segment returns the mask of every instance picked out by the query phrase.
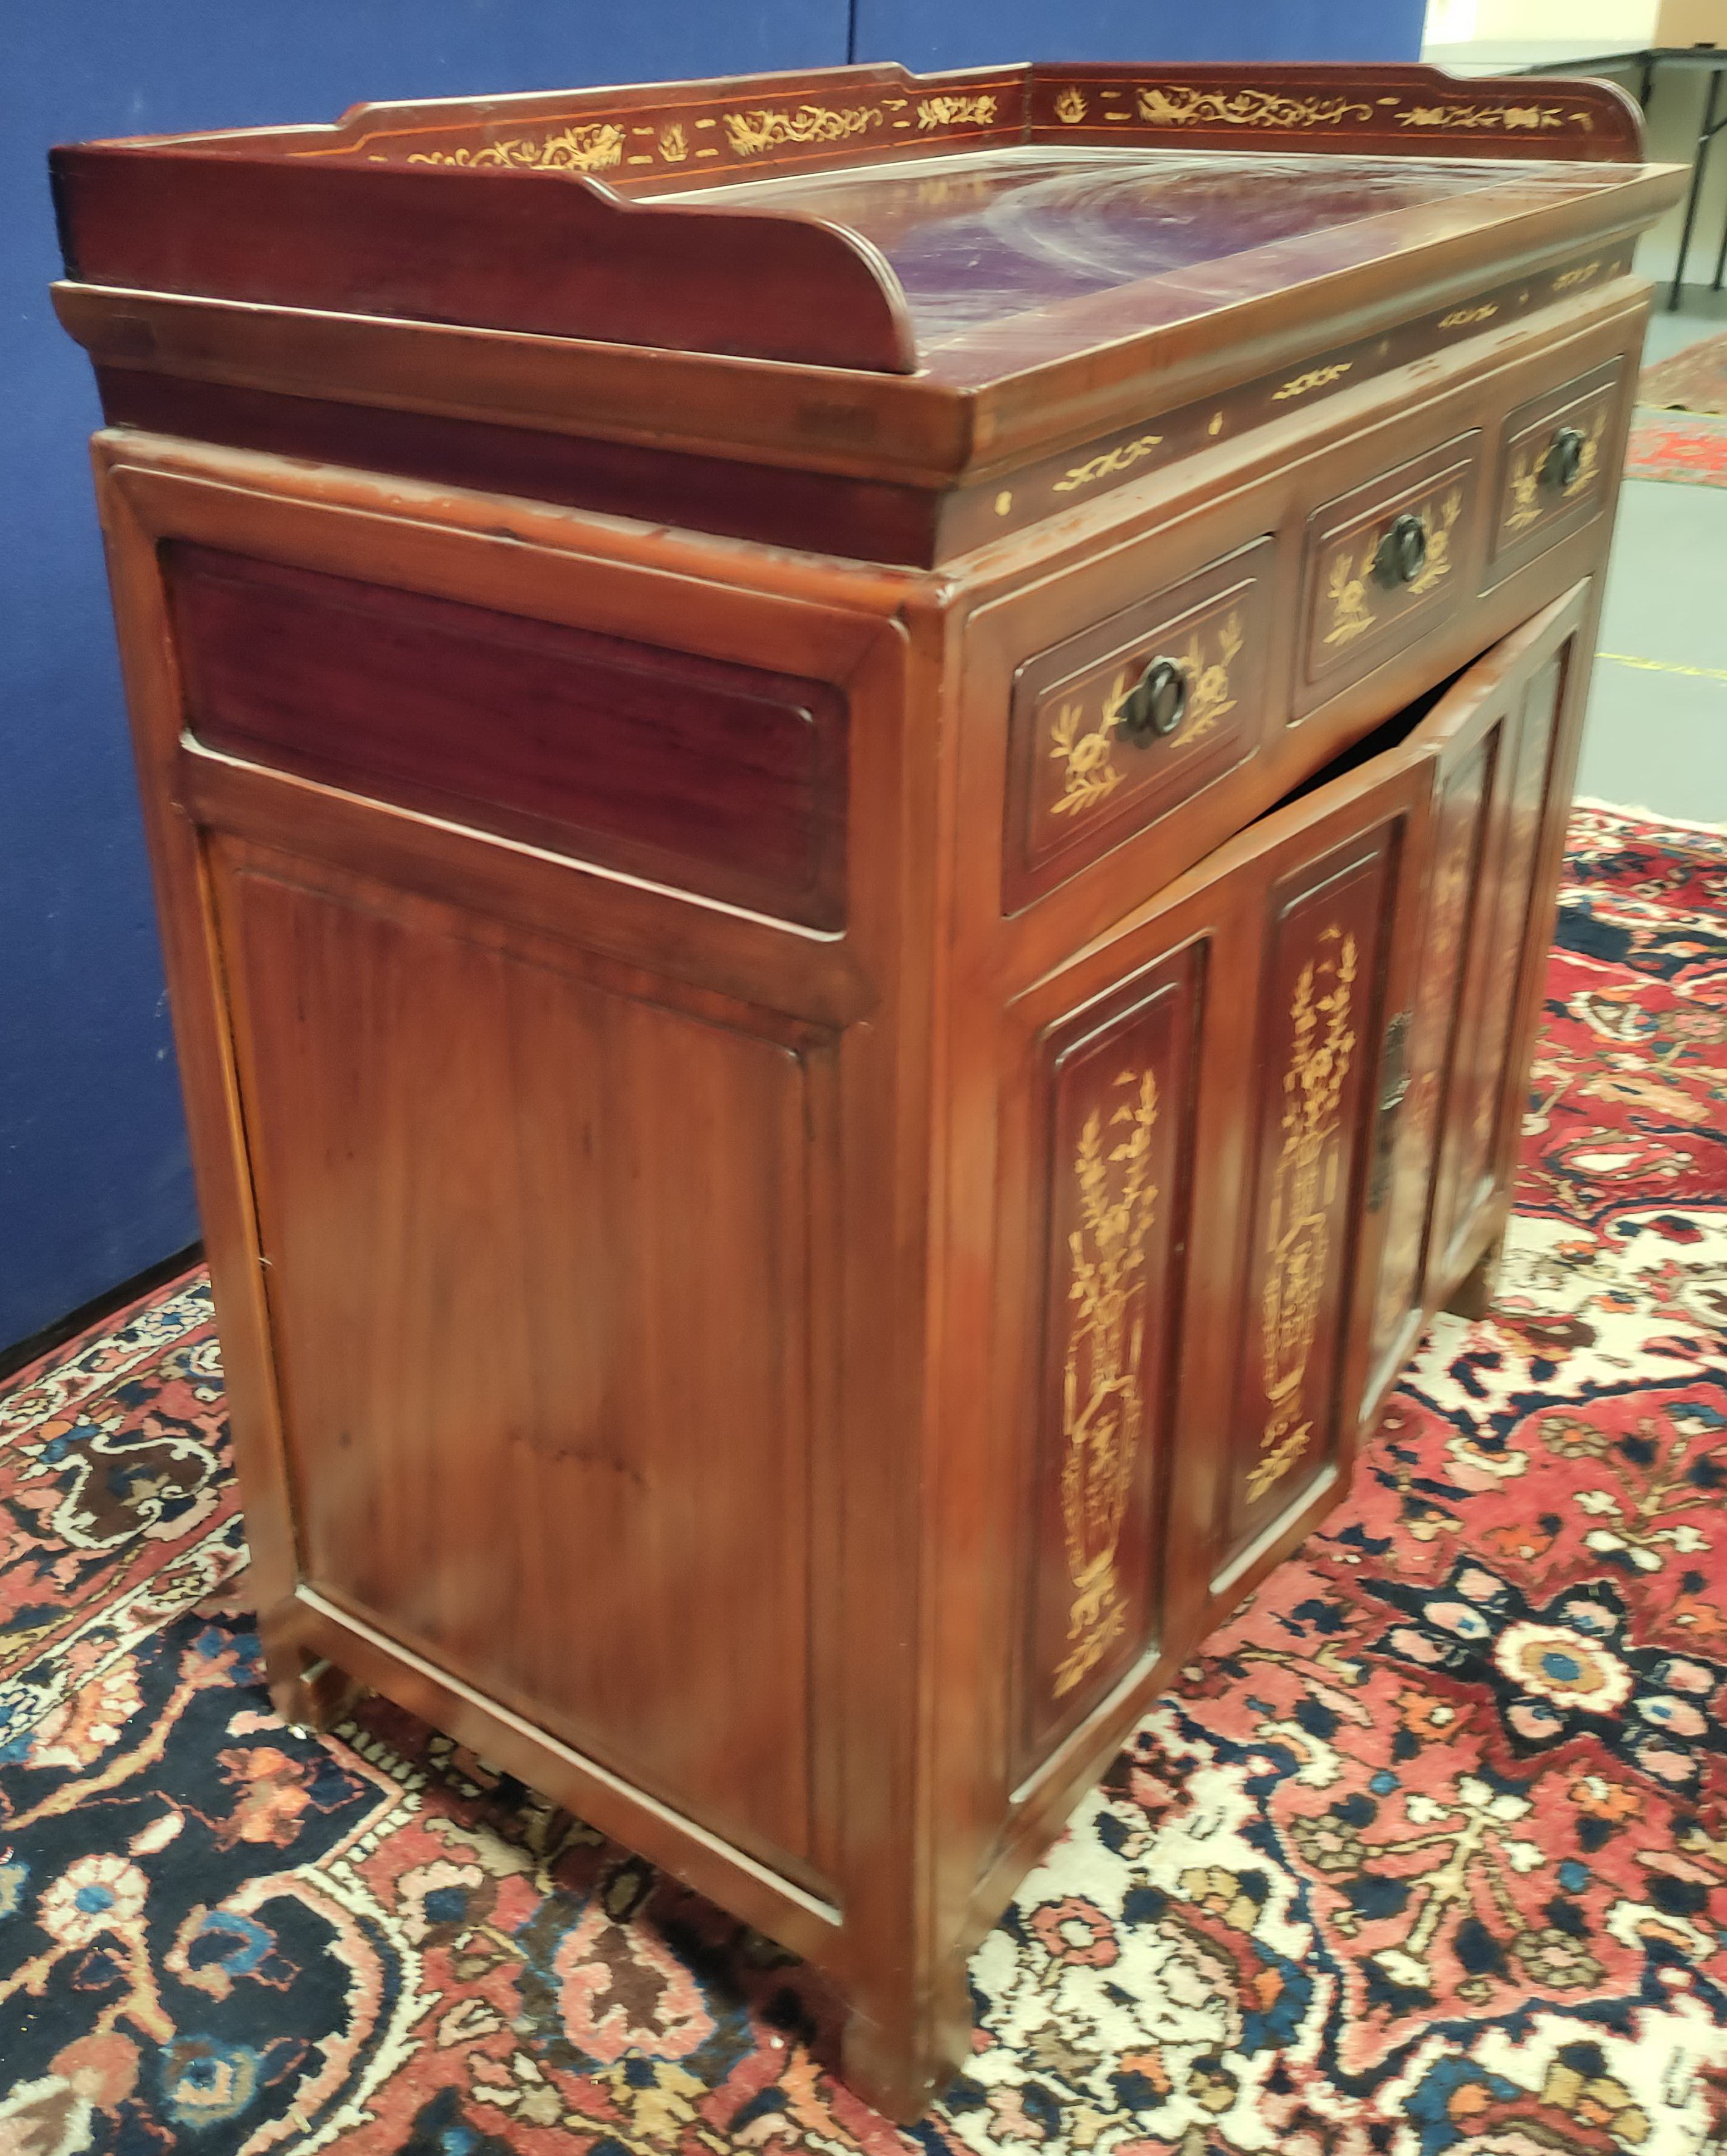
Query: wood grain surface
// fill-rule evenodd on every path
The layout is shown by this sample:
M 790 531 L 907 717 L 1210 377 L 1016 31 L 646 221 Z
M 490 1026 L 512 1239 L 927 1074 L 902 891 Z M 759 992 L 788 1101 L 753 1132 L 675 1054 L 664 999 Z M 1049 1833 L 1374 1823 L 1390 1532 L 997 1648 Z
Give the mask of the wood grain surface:
M 917 79 L 894 69 L 357 110 L 336 128 L 99 147 L 62 160 L 62 210 L 77 273 L 57 303 L 100 364 L 97 476 L 272 1693 L 299 1720 L 336 1691 L 317 1661 L 384 1691 L 819 1964 L 846 2006 L 838 2066 L 883 2112 L 912 2121 L 969 2050 L 965 1957 L 1170 1672 L 1329 1508 L 1428 1317 L 1492 1293 L 1646 296 L 1625 265 L 1675 181 L 1637 164 L 1635 118 L 1599 85 L 1450 84 L 1427 71 L 1068 68 Z M 979 298 L 974 333 L 916 343 L 966 290 L 930 264 L 988 198 L 1133 270 Z M 1142 203 L 1118 258 L 1110 223 L 1138 181 L 1056 205 L 1104 130 L 1169 167 L 1218 160 L 1192 260 L 1146 271 Z M 1169 732 L 1145 739 L 1136 685 L 1162 659 L 1186 691 Z M 1531 454 L 1599 426 L 1570 487 L 1524 489 Z M 1425 547 L 1390 583 L 1375 564 L 1408 517 Z M 895 172 L 912 154 L 951 194 L 918 203 Z M 1467 146 L 1469 187 L 1421 159 Z

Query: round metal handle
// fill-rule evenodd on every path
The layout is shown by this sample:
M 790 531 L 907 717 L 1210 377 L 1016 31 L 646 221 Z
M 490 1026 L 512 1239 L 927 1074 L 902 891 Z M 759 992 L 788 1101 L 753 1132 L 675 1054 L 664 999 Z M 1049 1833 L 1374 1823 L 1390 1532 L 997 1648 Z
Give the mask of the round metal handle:
M 1376 582 L 1389 588 L 1412 583 L 1421 572 L 1427 557 L 1427 538 L 1424 524 L 1419 516 L 1406 512 L 1398 515 L 1381 540 L 1374 557 L 1373 574 Z
M 1580 477 L 1586 439 L 1578 429 L 1567 426 L 1556 429 L 1538 469 L 1539 482 L 1550 490 L 1562 493 L 1569 490 Z
M 1168 737 L 1178 730 L 1185 716 L 1188 700 L 1187 670 L 1178 661 L 1160 656 L 1153 658 L 1145 666 L 1137 684 L 1118 706 L 1115 730 L 1122 739 L 1135 746 L 1145 747 L 1155 737 Z

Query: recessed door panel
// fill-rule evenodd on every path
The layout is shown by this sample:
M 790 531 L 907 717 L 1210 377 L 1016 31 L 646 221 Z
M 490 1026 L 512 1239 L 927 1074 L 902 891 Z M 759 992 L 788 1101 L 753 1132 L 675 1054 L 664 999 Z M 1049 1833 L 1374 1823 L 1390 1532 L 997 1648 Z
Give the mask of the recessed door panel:
M 1500 1142 L 1507 1119 L 1516 1115 L 1524 1074 L 1512 1068 L 1519 1007 L 1530 968 L 1542 963 L 1550 895 L 1537 891 L 1535 883 L 1567 655 L 1563 650 L 1550 658 L 1513 708 L 1498 776 L 1492 830 L 1473 924 L 1468 992 L 1457 1049 L 1441 1170 L 1445 1236 L 1436 1250 L 1443 1268 L 1456 1270 L 1469 1254 L 1481 1209 L 1496 1188 Z
M 1161 1520 L 1169 1416 L 1169 1393 L 1181 1308 L 1177 1255 L 1185 1246 L 1193 1132 L 1195 1055 L 1205 981 L 1204 947 L 1195 944 L 1167 955 L 1049 1030 L 1041 1042 L 1046 1231 L 1041 1378 L 1038 1399 L 1026 1736 L 1035 1755 L 1099 1699 L 1154 1645 L 1159 1620 Z
M 450 910 L 261 852 L 216 848 L 218 891 L 289 1458 L 300 1565 L 306 1583 L 449 1671 L 769 1861 L 810 1856 L 810 1258 L 812 1146 L 829 1142 L 810 1071 L 823 1045 L 768 1038 L 656 998 L 584 978 Z
M 1224 1497 L 1220 1558 L 1224 1571 L 1301 1498 L 1337 1457 L 1338 1396 L 1349 1312 L 1358 1177 L 1379 1045 L 1383 961 L 1397 887 L 1399 825 L 1386 820 L 1325 856 L 1289 870 L 1272 890 L 1268 911 L 1252 1141 L 1256 1148 L 1247 1280 Z

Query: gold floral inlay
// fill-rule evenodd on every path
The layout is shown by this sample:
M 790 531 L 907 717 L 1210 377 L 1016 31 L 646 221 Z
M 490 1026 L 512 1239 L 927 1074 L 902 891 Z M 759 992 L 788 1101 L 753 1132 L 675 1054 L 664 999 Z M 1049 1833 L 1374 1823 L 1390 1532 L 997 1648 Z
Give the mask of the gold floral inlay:
M 1601 265 L 1598 259 L 1561 271 L 1553 279 L 1552 291 L 1555 295 L 1587 283 L 1599 273 Z
M 1586 494 L 1597 477 L 1606 414 L 1602 411 L 1584 431 L 1578 469 L 1570 485 L 1562 490 L 1550 490 L 1543 485 L 1539 470 L 1551 444 L 1547 439 L 1528 444 L 1514 459 L 1508 475 L 1507 492 L 1510 506 L 1503 525 L 1506 536 L 1520 535 L 1547 516 L 1575 504 Z
M 1318 953 L 1301 969 L 1292 1002 L 1293 1047 L 1282 1083 L 1282 1142 L 1272 1184 L 1267 1237 L 1269 1262 L 1262 1301 L 1262 1378 L 1268 1413 L 1260 1439 L 1258 1459 L 1246 1480 L 1246 1499 L 1257 1502 L 1294 1467 L 1308 1447 L 1313 1425 L 1304 1411 L 1303 1388 L 1328 1280 L 1330 1251 L 1329 1214 L 1334 1204 L 1339 1166 L 1339 1110 L 1356 1046 L 1350 1004 L 1359 964 L 1356 940 L 1333 923 L 1318 938 Z
M 1373 567 L 1383 534 L 1376 526 L 1368 536 L 1358 555 L 1353 541 L 1333 557 L 1324 594 L 1329 622 L 1323 640 L 1326 645 L 1341 648 L 1381 624 L 1385 617 L 1374 596 Z M 1453 487 L 1438 504 L 1425 503 L 1417 511 L 1426 529 L 1426 560 L 1416 578 L 1394 590 L 1416 598 L 1425 595 L 1445 578 L 1452 568 L 1451 540 L 1463 506 L 1461 490 Z
M 1310 369 L 1286 382 L 1272 393 L 1272 401 L 1288 401 L 1332 384 L 1352 370 L 1354 362 L 1340 362 Z
M 1159 434 L 1147 434 L 1069 469 L 1053 485 L 1052 492 L 1071 492 L 1128 470 L 1150 455 L 1164 438 Z
M 498 167 L 590 172 L 609 169 L 623 162 L 624 142 L 623 128 L 611 122 L 573 126 L 544 139 L 521 138 L 472 147 L 410 153 L 408 162 L 470 168 Z
M 1062 767 L 1062 795 L 1051 804 L 1051 814 L 1080 817 L 1109 797 L 1126 777 L 1114 759 L 1119 742 L 1117 728 L 1121 707 L 1134 684 L 1134 671 L 1124 667 L 1116 672 L 1106 692 L 1096 726 L 1086 728 L 1085 695 L 1062 702 L 1055 714 L 1049 738 L 1049 753 Z M 1237 704 L 1231 685 L 1231 670 L 1245 642 L 1241 612 L 1233 608 L 1216 626 L 1216 657 L 1207 661 L 1205 654 L 1211 624 L 1201 624 L 1190 634 L 1178 661 L 1185 676 L 1188 694 L 1179 737 L 1183 747 L 1205 737 Z
M 1115 1106 L 1092 1108 L 1080 1132 L 1074 1166 L 1081 1221 L 1069 1236 L 1070 1301 L 1077 1306 L 1067 1337 L 1063 1374 L 1061 1497 L 1064 1548 L 1072 1589 L 1066 1654 L 1053 1676 L 1052 1691 L 1058 1698 L 1076 1687 L 1095 1666 L 1126 1623 L 1127 1606 L 1118 1575 L 1118 1556 L 1142 1434 L 1145 1407 L 1140 1375 L 1145 1325 L 1146 1252 L 1159 1192 L 1150 1178 L 1152 1133 L 1158 1115 L 1158 1088 L 1151 1069 L 1129 1069 L 1114 1081 Z
M 791 110 L 758 110 L 723 114 L 723 125 L 733 152 L 740 157 L 754 156 L 779 146 L 846 141 L 883 124 L 881 110 L 872 105 L 835 109 L 807 103 Z
M 1472 326 L 1492 319 L 1498 311 L 1497 302 L 1478 305 L 1458 307 L 1440 318 L 1437 327 L 1442 330 Z
M 920 131 L 935 127 L 967 125 L 986 126 L 994 123 L 998 101 L 994 95 L 943 95 L 923 99 L 917 105 L 917 125 Z
M 660 129 L 657 140 L 657 145 L 661 158 L 668 162 L 676 163 L 685 162 L 689 153 L 689 146 L 684 129 L 680 123 L 672 123 Z
M 1056 116 L 1064 125 L 1075 126 L 1086 119 L 1087 106 L 1084 95 L 1075 86 L 1071 85 L 1063 89 L 1055 100 L 1054 109 Z
M 1256 87 L 1233 91 L 1207 91 L 1188 86 L 1141 86 L 1136 95 L 1139 117 L 1154 125 L 1173 126 L 1203 125 L 1293 128 L 1339 126 L 1349 120 L 1370 121 L 1373 107 L 1341 96 L 1299 97 Z
M 1404 126 L 1466 131 L 1542 131 L 1564 126 L 1568 120 L 1589 131 L 1593 125 L 1588 113 L 1554 105 L 1502 103 L 1411 106 L 1397 112 L 1398 121 Z

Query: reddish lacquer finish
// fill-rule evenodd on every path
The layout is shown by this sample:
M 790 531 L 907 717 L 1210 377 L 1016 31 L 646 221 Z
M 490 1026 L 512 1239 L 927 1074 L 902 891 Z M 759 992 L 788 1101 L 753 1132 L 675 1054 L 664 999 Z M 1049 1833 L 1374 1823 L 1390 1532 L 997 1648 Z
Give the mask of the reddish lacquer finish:
M 884 2111 L 912 2120 L 970 2049 L 965 1958 L 1169 1672 L 1325 1512 L 1428 1317 L 1492 1291 L 1646 295 L 1629 253 L 1678 179 L 1640 163 L 1635 112 L 1601 85 L 1453 83 L 1426 69 L 1035 66 L 918 79 L 894 68 L 355 110 L 336 126 L 82 147 L 56 160 L 69 272 L 55 302 L 96 363 L 106 417 L 96 468 L 272 1692 L 299 1719 L 370 1683 L 817 1963 L 846 2003 L 840 2070 Z
M 188 545 L 163 550 L 179 649 L 188 728 L 195 740 L 225 753 L 618 866 L 629 867 L 826 928 L 840 926 L 844 908 L 846 752 L 844 701 L 832 685 L 669 652 L 655 645 Z

